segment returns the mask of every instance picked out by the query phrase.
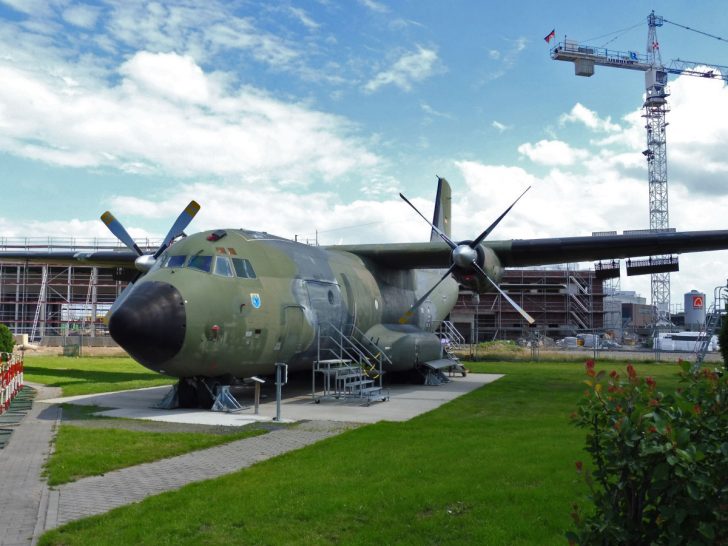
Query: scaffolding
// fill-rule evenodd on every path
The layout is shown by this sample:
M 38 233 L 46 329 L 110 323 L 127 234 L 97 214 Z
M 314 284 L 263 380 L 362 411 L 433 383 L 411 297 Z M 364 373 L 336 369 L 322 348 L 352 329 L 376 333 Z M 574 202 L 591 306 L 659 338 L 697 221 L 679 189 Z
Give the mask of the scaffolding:
M 539 335 L 553 337 L 573 336 L 579 333 L 592 333 L 603 329 L 604 298 L 603 281 L 592 270 L 579 270 L 571 264 L 562 269 L 506 269 L 499 286 L 535 319 Z M 474 294 L 463 289 L 450 318 L 472 343 L 500 339 L 511 339 L 530 338 L 534 331 L 511 306 L 497 293 Z
M 14 334 L 27 334 L 30 342 L 44 341 L 49 344 L 65 345 L 63 340 L 69 336 L 82 336 L 86 338 L 107 337 L 108 332 L 103 319 L 117 297 L 128 284 L 128 276 L 118 269 L 93 267 L 88 265 L 52 265 L 19 261 L 15 263 L 0 263 L 0 322 L 8 326 Z M 0 237 L 0 250 L 22 250 L 46 252 L 119 250 L 121 244 L 115 239 L 79 238 L 14 238 Z M 155 249 L 159 241 L 145 240 L 142 249 Z

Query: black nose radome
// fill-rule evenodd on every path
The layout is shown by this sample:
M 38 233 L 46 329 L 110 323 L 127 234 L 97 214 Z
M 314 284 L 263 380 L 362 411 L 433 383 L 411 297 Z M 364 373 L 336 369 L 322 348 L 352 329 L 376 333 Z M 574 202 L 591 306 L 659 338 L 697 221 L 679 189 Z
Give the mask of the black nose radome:
M 149 368 L 156 369 L 178 353 L 184 342 L 186 327 L 186 316 L 183 297 L 175 287 L 167 283 L 150 281 L 134 287 L 118 309 L 114 311 L 109 320 L 109 331 L 112 338 L 136 360 Z

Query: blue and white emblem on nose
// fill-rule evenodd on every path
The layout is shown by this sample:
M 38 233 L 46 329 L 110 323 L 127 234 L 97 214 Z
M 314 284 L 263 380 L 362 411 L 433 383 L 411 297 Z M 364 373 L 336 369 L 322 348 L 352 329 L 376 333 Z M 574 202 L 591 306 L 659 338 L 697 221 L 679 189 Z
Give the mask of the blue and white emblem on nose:
M 256 309 L 259 309 L 261 306 L 261 299 L 259 294 L 257 293 L 251 293 L 250 296 L 252 306 Z

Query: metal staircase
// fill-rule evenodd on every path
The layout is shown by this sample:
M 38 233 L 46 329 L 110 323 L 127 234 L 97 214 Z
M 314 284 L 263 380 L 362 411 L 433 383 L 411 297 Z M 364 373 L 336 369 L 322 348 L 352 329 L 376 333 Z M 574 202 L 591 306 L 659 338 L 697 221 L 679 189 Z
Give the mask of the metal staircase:
M 317 404 L 323 399 L 348 399 L 362 401 L 368 405 L 374 400 L 387 401 L 390 394 L 383 388 L 382 379 L 385 372 L 383 365 L 392 363 L 389 357 L 385 354 L 355 326 L 351 325 L 345 329 L 352 331 L 349 336 L 332 324 L 328 323 L 317 328 L 317 358 L 314 362 L 312 374 L 312 398 Z M 317 395 L 317 376 L 321 376 L 321 393 Z
M 467 343 L 464 337 L 457 329 L 451 321 L 442 321 L 436 333 L 440 340 L 443 351 L 443 358 L 447 358 L 455 363 L 447 369 L 451 373 L 460 373 L 464 378 L 468 372 L 460 362 L 459 358 L 454 351 L 461 351 Z
M 706 318 L 705 328 L 696 344 L 695 353 L 695 367 L 697 368 L 701 366 L 704 361 L 705 356 L 708 350 L 713 336 L 718 328 L 720 327 L 722 315 L 720 309 L 716 309 L 716 305 L 714 302 L 709 309 Z
M 569 315 L 575 322 L 580 330 L 585 330 L 591 329 L 591 317 L 590 313 L 591 305 L 591 295 L 586 281 L 576 274 L 570 274 L 568 277 L 567 291 L 568 295 L 567 306 Z
M 728 285 L 715 287 L 713 303 L 709 308 L 706 315 L 706 321 L 704 330 L 704 334 L 696 345 L 696 358 L 693 370 L 700 368 L 710 345 L 712 338 L 721 327 L 722 320 L 726 320 L 728 316 Z

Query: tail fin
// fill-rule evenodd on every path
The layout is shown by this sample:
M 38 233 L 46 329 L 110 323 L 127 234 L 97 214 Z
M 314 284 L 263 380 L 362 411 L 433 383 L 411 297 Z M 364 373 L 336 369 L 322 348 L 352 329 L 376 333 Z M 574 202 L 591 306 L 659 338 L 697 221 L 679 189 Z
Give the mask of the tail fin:
M 438 176 L 438 184 L 433 219 L 432 223 L 446 235 L 451 238 L 451 189 L 449 184 L 446 179 Z M 432 229 L 430 242 L 441 241 L 440 236 Z

